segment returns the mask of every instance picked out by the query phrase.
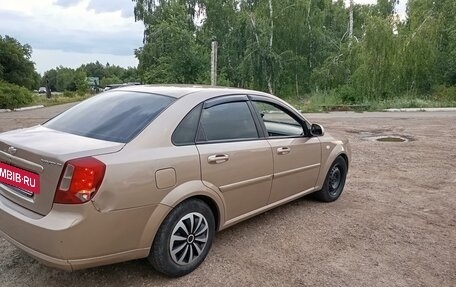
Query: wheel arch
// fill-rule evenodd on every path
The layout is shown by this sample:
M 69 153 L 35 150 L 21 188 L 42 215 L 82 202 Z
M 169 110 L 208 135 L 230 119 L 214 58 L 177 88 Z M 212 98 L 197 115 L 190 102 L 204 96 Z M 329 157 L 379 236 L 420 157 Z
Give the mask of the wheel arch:
M 144 229 L 143 235 L 140 240 L 140 245 L 143 247 L 151 247 L 152 243 L 159 228 L 162 223 L 174 207 L 187 200 L 194 198 L 201 200 L 207 204 L 213 212 L 216 225 L 216 230 L 219 230 L 225 220 L 225 205 L 222 195 L 206 186 L 200 181 L 191 181 L 176 187 L 168 193 L 161 201 L 150 217 Z
M 334 147 L 325 158 L 323 158 L 321 166 L 319 175 L 317 181 L 316 188 L 314 189 L 318 190 L 322 187 L 329 169 L 336 158 L 340 156 L 344 159 L 347 165 L 347 172 L 349 166 L 350 156 L 349 152 L 350 152 L 344 145 L 340 144 L 336 144 Z
M 220 227 L 220 209 L 217 204 L 212 198 L 205 195 L 195 195 L 195 196 L 188 198 L 185 200 L 194 199 L 192 198 L 198 199 L 202 201 L 208 205 L 212 212 L 214 216 L 215 223 L 215 227 L 216 231 L 218 231 Z
M 349 165 L 349 161 L 347 153 L 343 152 L 339 154 L 336 158 L 340 156 L 341 157 L 345 160 L 347 166 L 347 170 L 348 172 Z

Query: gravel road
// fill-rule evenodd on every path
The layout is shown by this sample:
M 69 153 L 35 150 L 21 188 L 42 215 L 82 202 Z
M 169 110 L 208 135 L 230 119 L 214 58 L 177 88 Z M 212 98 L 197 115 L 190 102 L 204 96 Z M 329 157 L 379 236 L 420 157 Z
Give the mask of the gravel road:
M 140 260 L 75 272 L 66 272 L 44 267 L 0 237 L 0 286 L 247 286 L 456 286 L 456 194 L 454 188 L 456 184 L 456 112 L 422 113 L 349 113 L 309 114 L 308 118 L 325 126 L 326 131 L 340 137 L 348 137 L 352 143 L 353 158 L 345 191 L 337 202 L 328 204 L 316 202 L 310 197 L 306 197 L 253 218 L 217 234 L 211 251 L 205 262 L 193 273 L 180 279 L 171 279 L 161 276 L 151 269 L 145 260 Z M 62 105 L 38 110 L 0 114 L 0 132 L 40 123 L 66 109 L 71 105 Z M 401 143 L 377 142 L 371 139 L 384 135 L 399 135 L 409 140 Z

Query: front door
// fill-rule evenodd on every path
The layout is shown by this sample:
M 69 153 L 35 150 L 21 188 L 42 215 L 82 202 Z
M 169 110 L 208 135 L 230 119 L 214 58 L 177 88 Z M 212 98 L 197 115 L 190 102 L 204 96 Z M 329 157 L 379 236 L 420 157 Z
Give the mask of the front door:
M 220 190 L 226 202 L 226 219 L 229 220 L 267 205 L 271 189 L 273 168 L 271 149 L 269 144 L 264 138 L 260 140 L 258 123 L 253 119 L 254 111 L 246 96 L 237 99 L 233 97 L 227 97 L 227 103 L 219 98 L 215 101 L 205 103 L 201 116 L 197 139 L 197 146 L 200 157 L 202 177 L 203 182 L 210 187 Z
M 272 148 L 274 167 L 274 172 L 272 188 L 269 203 L 275 202 L 301 192 L 309 190 L 315 187 L 319 173 L 321 161 L 321 145 L 318 137 L 311 137 L 306 135 L 306 130 L 302 123 L 286 108 L 277 104 L 264 101 L 253 101 L 267 135 L 267 138 Z

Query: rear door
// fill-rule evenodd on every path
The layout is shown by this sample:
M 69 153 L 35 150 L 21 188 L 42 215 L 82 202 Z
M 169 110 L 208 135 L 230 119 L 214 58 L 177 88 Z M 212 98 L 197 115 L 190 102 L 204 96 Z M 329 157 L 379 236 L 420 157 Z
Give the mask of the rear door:
M 314 188 L 318 177 L 321 161 L 321 145 L 318 138 L 309 136 L 306 124 L 298 116 L 278 102 L 268 100 L 268 98 L 263 99 L 259 97 L 252 101 L 268 140 L 272 148 L 274 164 L 274 172 L 272 188 L 269 203 L 272 203 L 310 189 Z
M 200 156 L 202 176 L 203 182 L 210 187 L 219 189 L 222 193 L 226 203 L 226 218 L 229 220 L 264 206 L 267 204 L 271 188 L 273 168 L 273 160 L 270 146 L 264 138 L 260 138 L 259 121 L 254 115 L 254 110 L 246 96 L 228 96 L 208 101 L 203 105 L 197 136 L 197 146 Z

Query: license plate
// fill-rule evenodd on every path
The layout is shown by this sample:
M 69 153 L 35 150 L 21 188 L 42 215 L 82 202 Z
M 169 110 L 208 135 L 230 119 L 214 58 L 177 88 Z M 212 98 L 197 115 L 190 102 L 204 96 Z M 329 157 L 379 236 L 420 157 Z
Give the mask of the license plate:
M 40 179 L 39 175 L 11 165 L 0 162 L 0 182 L 35 194 L 40 194 Z

